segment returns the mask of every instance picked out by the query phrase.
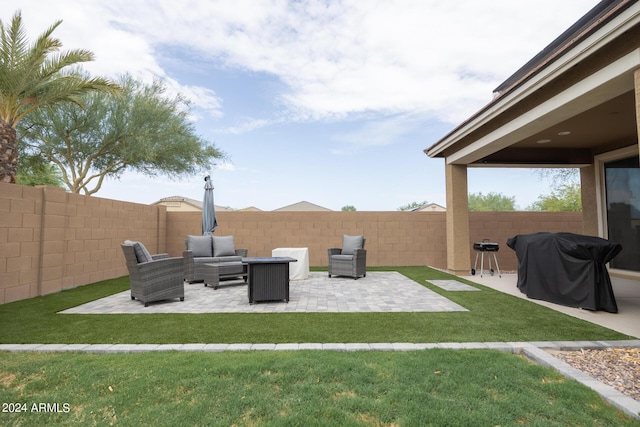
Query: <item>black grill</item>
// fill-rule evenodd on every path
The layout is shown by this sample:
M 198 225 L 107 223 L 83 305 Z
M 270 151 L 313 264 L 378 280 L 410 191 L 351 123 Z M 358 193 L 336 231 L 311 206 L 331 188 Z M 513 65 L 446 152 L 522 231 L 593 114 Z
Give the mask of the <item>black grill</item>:
M 488 242 L 482 241 L 484 242 L 478 242 L 473 244 L 473 249 L 480 252 L 498 252 L 499 248 L 499 244 L 498 243 Z
M 471 275 L 475 275 L 477 266 L 478 257 L 481 253 L 481 262 L 480 277 L 484 276 L 483 275 L 484 263 L 484 258 L 485 252 L 492 253 L 496 268 L 498 271 L 499 277 L 501 277 L 500 269 L 499 268 L 496 254 L 499 250 L 499 244 L 494 242 L 490 242 L 489 239 L 484 239 L 480 242 L 473 243 L 473 249 L 477 252 L 475 260 L 474 267 L 471 271 Z M 487 254 L 489 263 L 489 273 L 494 276 L 494 271 L 492 267 L 491 258 L 491 254 Z

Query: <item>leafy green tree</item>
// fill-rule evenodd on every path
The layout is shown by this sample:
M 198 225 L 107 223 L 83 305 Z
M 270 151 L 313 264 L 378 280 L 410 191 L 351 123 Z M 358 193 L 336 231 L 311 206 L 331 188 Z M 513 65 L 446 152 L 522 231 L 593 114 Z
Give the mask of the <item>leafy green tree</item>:
M 515 211 L 515 197 L 508 197 L 500 193 L 489 192 L 486 195 L 481 192 L 477 193 L 470 193 L 468 199 L 468 205 L 469 211 Z
M 537 168 L 532 171 L 541 179 L 546 179 L 550 181 L 555 184 L 560 183 L 562 184 L 567 183 L 579 183 L 579 168 Z M 554 185 L 554 187 L 558 187 L 558 185 Z
M 428 204 L 427 200 L 422 202 L 412 202 L 398 208 L 396 209 L 399 211 L 410 211 L 414 209 L 419 208 Z
M 354 206 L 350 205 L 346 205 L 341 208 L 341 211 L 355 211 L 357 210 Z
M 16 183 L 27 186 L 44 185 L 63 188 L 64 186 L 59 169 L 39 156 L 31 155 L 20 155 L 18 162 L 18 173 L 16 177 Z
M 196 135 L 193 124 L 189 119 L 189 102 L 181 95 L 167 97 L 165 84 L 158 80 L 150 84 L 145 84 L 125 74 L 120 80 L 123 93 L 119 96 L 97 92 L 87 94 L 82 97 L 83 108 L 71 103 L 61 104 L 51 108 L 41 109 L 27 116 L 19 128 L 24 147 L 29 153 L 40 155 L 59 167 L 65 184 L 72 193 L 94 194 L 100 189 L 105 177 L 119 177 L 127 168 L 149 176 L 166 175 L 172 178 L 208 169 L 215 164 L 215 160 L 225 158 L 223 153 Z
M 534 211 L 582 211 L 581 192 L 581 187 L 577 182 L 558 185 L 549 195 L 540 195 L 536 201 L 526 209 Z
M 79 103 L 78 96 L 94 90 L 116 93 L 119 89 L 114 83 L 102 78 L 92 78 L 67 71 L 74 65 L 93 60 L 93 53 L 86 50 L 74 50 L 59 52 L 62 45 L 60 41 L 50 35 L 63 21 L 57 21 L 36 39 L 35 43 L 29 43 L 19 10 L 7 25 L 0 21 L 0 182 L 16 183 L 18 156 L 16 125 L 27 115 L 43 107 L 69 101 Z

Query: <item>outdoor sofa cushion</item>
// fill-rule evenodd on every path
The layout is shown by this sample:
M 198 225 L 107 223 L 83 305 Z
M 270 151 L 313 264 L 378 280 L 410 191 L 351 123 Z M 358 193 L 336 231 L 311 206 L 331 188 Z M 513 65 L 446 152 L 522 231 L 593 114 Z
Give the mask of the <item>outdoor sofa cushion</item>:
M 347 255 L 340 254 L 336 255 L 332 255 L 331 258 L 333 260 L 351 261 L 352 260 L 354 255 Z
M 200 236 L 188 235 L 187 238 L 187 249 L 192 251 L 194 257 L 212 257 L 213 255 L 212 243 L 211 236 Z
M 135 241 L 127 240 L 123 243 L 126 245 L 133 246 L 137 261 L 139 263 L 149 262 L 153 260 L 152 256 L 145 246 L 141 242 Z
M 213 236 L 213 256 L 218 257 L 235 256 L 236 254 L 234 244 L 234 240 L 233 236 Z
M 343 235 L 343 243 L 342 248 L 341 255 L 353 255 L 356 249 L 363 249 L 364 242 L 364 238 L 362 235 L 358 236 Z

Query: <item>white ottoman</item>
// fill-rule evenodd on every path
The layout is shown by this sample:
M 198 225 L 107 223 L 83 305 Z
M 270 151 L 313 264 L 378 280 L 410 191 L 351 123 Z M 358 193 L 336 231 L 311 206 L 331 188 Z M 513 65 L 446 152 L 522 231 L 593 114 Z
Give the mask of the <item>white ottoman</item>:
M 309 272 L 309 259 L 308 248 L 277 248 L 272 250 L 272 257 L 290 257 L 296 259 L 297 262 L 289 264 L 289 275 L 290 280 L 303 280 L 308 278 Z

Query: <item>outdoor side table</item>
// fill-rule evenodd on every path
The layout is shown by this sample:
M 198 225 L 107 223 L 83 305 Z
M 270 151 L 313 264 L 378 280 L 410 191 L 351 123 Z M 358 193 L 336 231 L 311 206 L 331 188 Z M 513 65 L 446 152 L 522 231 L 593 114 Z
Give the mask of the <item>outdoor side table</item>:
M 309 253 L 308 248 L 304 247 L 305 248 L 276 248 L 272 250 L 272 257 L 291 257 L 298 261 L 294 264 L 290 265 L 289 270 L 289 280 L 303 280 L 308 278 L 309 274 Z
M 250 304 L 262 301 L 283 301 L 289 302 L 289 263 L 298 261 L 296 259 L 288 257 L 267 257 L 263 258 L 243 258 L 243 263 L 247 264 L 248 282 L 248 298 Z

